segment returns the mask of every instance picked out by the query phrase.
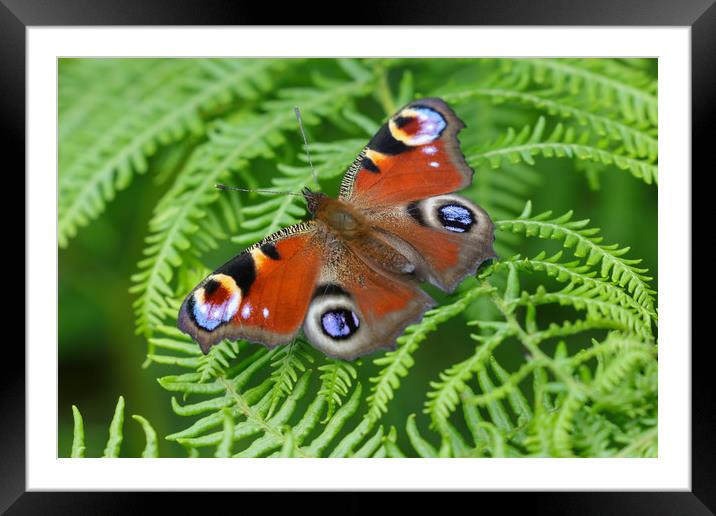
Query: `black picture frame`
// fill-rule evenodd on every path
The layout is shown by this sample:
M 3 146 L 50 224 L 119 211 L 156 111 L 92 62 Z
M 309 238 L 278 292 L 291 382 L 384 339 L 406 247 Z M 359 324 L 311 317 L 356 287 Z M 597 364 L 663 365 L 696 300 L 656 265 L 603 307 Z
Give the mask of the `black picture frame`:
M 322 22 L 331 25 L 341 25 L 348 21 L 357 25 L 471 25 L 682 26 L 691 28 L 692 92 L 692 169 L 713 170 L 708 129 L 716 114 L 716 0 L 594 0 L 523 0 L 459 3 L 455 1 L 432 2 L 415 0 L 381 4 L 379 11 L 364 2 L 349 16 Z M 291 5 L 233 1 L 150 0 L 0 0 L 0 114 L 5 155 L 16 157 L 15 171 L 25 170 L 25 30 L 31 26 L 125 25 L 278 25 L 301 22 L 317 25 L 316 10 L 304 3 Z M 580 492 L 460 495 L 481 497 L 480 505 L 490 497 L 498 497 L 503 510 L 525 505 L 531 513 L 558 515 L 563 514 L 698 515 L 716 513 L 716 412 L 712 409 L 715 396 L 708 351 L 712 344 L 705 341 L 692 347 L 692 488 L 690 492 Z M 0 376 L 0 510 L 10 514 L 86 514 L 125 513 L 145 506 L 147 493 L 92 493 L 26 492 L 25 403 L 25 350 L 6 335 L 6 351 L 17 354 Z M 348 494 L 343 503 L 358 510 L 372 506 L 365 494 Z M 187 496 L 163 495 L 160 502 L 168 513 L 175 504 L 186 509 Z M 6 188 L 7 196 L 18 197 L 18 190 Z

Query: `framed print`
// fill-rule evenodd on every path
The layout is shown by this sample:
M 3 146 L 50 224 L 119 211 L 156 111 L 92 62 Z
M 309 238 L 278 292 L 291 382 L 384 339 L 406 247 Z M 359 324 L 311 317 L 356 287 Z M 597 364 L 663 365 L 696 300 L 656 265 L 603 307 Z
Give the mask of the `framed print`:
M 712 424 L 704 349 L 691 345 L 691 169 L 705 159 L 703 128 L 712 114 L 714 10 L 708 1 L 671 7 L 574 5 L 570 13 L 549 4 L 512 13 L 454 6 L 427 24 L 422 10 L 402 21 L 386 10 L 381 26 L 250 26 L 262 19 L 217 3 L 212 15 L 150 2 L 132 12 L 115 3 L 87 10 L 69 1 L 45 7 L 32 2 L 2 6 L 6 127 L 27 172 L 26 349 L 14 357 L 2 401 L 7 423 L 3 448 L 3 507 L 14 513 L 35 512 L 56 502 L 128 508 L 134 495 L 116 491 L 530 491 L 525 500 L 551 514 L 586 512 L 707 514 L 714 506 Z

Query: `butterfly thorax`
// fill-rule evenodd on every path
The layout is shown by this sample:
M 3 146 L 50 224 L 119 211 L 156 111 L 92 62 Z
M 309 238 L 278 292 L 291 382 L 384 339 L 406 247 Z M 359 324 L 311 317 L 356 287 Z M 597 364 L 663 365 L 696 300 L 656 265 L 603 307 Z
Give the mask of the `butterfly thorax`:
M 339 199 L 333 199 L 319 192 L 312 192 L 308 190 L 304 190 L 304 195 L 306 198 L 309 210 L 317 221 L 324 223 L 331 231 L 335 233 L 341 238 L 347 240 L 351 240 L 363 237 L 368 231 L 369 227 L 366 222 L 365 217 L 347 203 Z

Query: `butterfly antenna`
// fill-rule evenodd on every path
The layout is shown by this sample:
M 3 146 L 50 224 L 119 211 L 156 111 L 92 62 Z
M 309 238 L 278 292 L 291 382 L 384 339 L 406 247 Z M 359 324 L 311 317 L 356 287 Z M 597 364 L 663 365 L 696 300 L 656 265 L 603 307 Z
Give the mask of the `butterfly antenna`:
M 262 189 L 246 189 L 232 186 L 228 186 L 223 184 L 214 184 L 217 189 L 228 191 L 232 190 L 246 192 L 254 192 L 271 194 L 282 195 L 291 195 L 301 197 L 304 195 L 293 192 L 281 191 L 268 190 Z
M 315 168 L 313 166 L 310 155 L 309 146 L 305 132 L 303 127 L 302 120 L 299 107 L 295 105 L 294 110 L 295 114 L 298 121 L 300 131 L 304 140 L 305 148 L 309 164 L 312 171 L 314 183 L 317 187 L 318 185 L 317 176 Z
M 227 191 L 232 190 L 244 192 L 254 192 L 279 195 L 291 195 L 301 197 L 305 197 L 304 193 L 268 190 L 264 189 L 247 189 L 221 184 L 215 184 L 215 188 Z M 314 182 L 318 187 L 317 175 L 311 159 L 307 138 L 305 133 L 299 108 L 295 105 L 294 110 L 298 122 L 300 131 L 304 141 L 308 161 L 312 172 Z M 304 190 L 311 191 L 306 187 Z

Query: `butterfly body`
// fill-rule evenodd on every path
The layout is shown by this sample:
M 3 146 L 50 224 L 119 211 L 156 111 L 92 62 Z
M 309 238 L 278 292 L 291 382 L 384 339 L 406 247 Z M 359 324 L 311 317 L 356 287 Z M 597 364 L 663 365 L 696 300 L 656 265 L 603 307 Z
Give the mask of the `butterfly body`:
M 406 256 L 388 243 L 382 240 L 377 228 L 372 227 L 368 217 L 348 203 L 339 199 L 333 199 L 321 193 L 316 193 L 306 190 L 304 194 L 317 226 L 316 231 L 323 233 L 323 237 L 317 240 L 341 242 L 358 256 L 378 270 L 382 269 L 386 272 L 400 274 L 409 274 L 415 272 L 415 267 Z
M 383 125 L 346 173 L 338 200 L 307 189 L 303 192 L 312 219 L 281 230 L 247 249 L 203 280 L 186 298 L 179 313 L 178 327 L 198 341 L 204 353 L 222 338 L 242 338 L 272 347 L 292 341 L 301 327 L 309 342 L 329 356 L 350 359 L 383 348 L 392 348 L 407 325 L 420 319 L 423 313 L 435 303 L 419 286 L 426 281 L 450 292 L 485 260 L 493 257 L 494 227 L 488 215 L 478 206 L 453 192 L 469 184 L 473 173 L 463 158 L 456 135 L 464 125 L 441 99 L 423 99 L 407 105 Z

